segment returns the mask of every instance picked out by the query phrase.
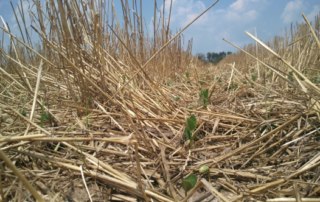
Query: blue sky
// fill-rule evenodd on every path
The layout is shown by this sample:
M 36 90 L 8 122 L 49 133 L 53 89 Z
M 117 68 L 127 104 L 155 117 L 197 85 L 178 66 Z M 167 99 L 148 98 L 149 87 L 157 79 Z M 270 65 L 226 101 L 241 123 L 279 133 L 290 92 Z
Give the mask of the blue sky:
M 241 47 L 254 41 L 243 32 L 248 31 L 253 34 L 256 26 L 259 39 L 266 40 L 276 35 L 280 35 L 280 31 L 284 32 L 285 28 L 289 29 L 292 22 L 304 22 L 301 13 L 304 12 L 309 20 L 313 21 L 315 16 L 319 15 L 320 7 L 320 0 L 220 0 L 216 5 L 186 30 L 183 33 L 186 45 L 189 39 L 193 38 L 193 53 L 219 52 L 222 51 L 236 51 L 236 49 L 222 40 L 223 37 Z M 170 27 L 174 34 L 185 26 L 214 2 L 216 0 L 173 0 L 172 13 Z M 13 33 L 19 36 L 18 28 L 12 10 L 9 0 L 0 0 L 0 14 L 9 25 Z M 152 25 L 154 2 L 153 0 L 142 0 L 143 13 L 149 33 L 153 33 Z M 114 0 L 114 4 L 118 17 L 121 18 L 122 11 L 120 0 Z M 22 0 L 26 14 L 29 5 L 28 1 Z M 168 15 L 170 0 L 165 0 L 166 10 L 166 14 Z M 157 6 L 160 10 L 163 6 L 163 0 L 157 0 Z M 12 0 L 13 5 L 16 7 L 18 0 Z M 33 32 L 33 40 L 37 37 Z M 27 23 L 32 22 L 28 18 Z M 7 38 L 4 42 L 8 43 Z M 45 3 L 45 0 L 40 1 Z

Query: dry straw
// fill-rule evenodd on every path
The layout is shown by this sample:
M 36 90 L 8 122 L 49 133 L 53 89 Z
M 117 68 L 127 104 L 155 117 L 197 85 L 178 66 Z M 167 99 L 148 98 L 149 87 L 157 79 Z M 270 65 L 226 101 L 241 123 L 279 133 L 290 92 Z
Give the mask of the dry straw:
M 169 11 L 156 9 L 159 1 L 155 1 L 153 28 L 153 33 L 148 33 L 142 13 L 142 1 L 121 0 L 123 19 L 119 19 L 112 1 L 48 0 L 45 6 L 34 0 L 33 9 L 26 11 L 24 1 L 13 11 L 22 37 L 15 36 L 5 22 L 1 27 L 1 41 L 6 35 L 10 41 L 8 48 L 0 44 L 0 153 L 2 161 L 0 165 L 0 194 L 2 201 L 20 200 L 57 201 L 77 200 L 160 201 L 208 201 L 215 198 L 219 201 L 292 201 L 319 201 L 320 185 L 318 180 L 320 175 L 319 114 L 320 104 L 319 35 L 320 19 L 317 15 L 311 24 L 303 14 L 306 23 L 297 23 L 284 33 L 268 41 L 258 40 L 258 29 L 254 35 L 244 32 L 253 39 L 253 43 L 241 48 L 225 39 L 229 43 L 239 48 L 239 52 L 229 55 L 216 65 L 199 60 L 191 54 L 192 40 L 185 47 L 182 32 L 215 5 L 218 0 L 175 35 L 169 28 L 173 3 L 170 1 Z M 186 195 L 181 186 L 182 180 L 194 173 L 199 181 Z M 188 117 L 196 116 L 197 123 L 193 131 L 194 139 L 187 140 L 185 133 Z M 199 169 L 203 164 L 209 167 L 208 174 L 200 174 Z M 31 33 L 39 35 L 40 43 L 30 40 Z M 25 24 L 27 12 L 31 15 L 32 25 Z

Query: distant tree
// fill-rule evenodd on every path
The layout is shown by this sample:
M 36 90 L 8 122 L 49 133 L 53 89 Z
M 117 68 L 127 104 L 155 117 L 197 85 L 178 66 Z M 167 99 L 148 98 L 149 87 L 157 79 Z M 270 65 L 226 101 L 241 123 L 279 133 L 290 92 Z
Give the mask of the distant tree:
M 232 52 L 228 51 L 227 53 L 223 51 L 218 53 L 213 52 L 209 52 L 206 54 L 206 58 L 205 55 L 202 53 L 198 53 L 197 55 L 198 59 L 199 59 L 205 62 L 210 62 L 214 64 L 216 64 L 220 62 L 225 56 L 232 54 Z
M 199 53 L 196 55 L 199 60 L 206 61 L 206 57 L 205 54 L 201 53 Z

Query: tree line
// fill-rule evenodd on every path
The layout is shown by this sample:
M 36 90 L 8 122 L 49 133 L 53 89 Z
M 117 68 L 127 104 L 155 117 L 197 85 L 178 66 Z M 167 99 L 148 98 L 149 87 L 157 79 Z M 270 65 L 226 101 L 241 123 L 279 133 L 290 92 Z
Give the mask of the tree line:
M 210 62 L 214 64 L 216 64 L 220 62 L 226 55 L 229 55 L 233 53 L 229 51 L 230 52 L 223 52 L 225 51 L 218 53 L 213 52 L 209 52 L 205 55 L 204 53 L 199 53 L 197 54 L 197 58 L 205 62 Z

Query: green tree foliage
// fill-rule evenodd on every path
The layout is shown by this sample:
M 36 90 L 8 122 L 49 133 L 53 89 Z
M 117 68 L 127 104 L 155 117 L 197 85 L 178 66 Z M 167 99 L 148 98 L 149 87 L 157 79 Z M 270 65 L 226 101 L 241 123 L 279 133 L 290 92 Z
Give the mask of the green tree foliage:
M 214 64 L 218 64 L 225 56 L 232 54 L 232 52 L 228 51 L 230 52 L 223 52 L 225 51 L 218 53 L 212 52 L 208 52 L 206 55 L 202 53 L 198 53 L 197 56 L 197 58 L 205 62 L 210 62 Z

